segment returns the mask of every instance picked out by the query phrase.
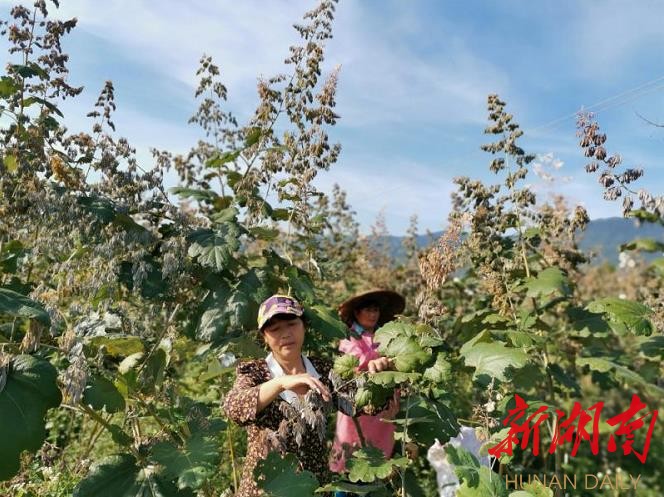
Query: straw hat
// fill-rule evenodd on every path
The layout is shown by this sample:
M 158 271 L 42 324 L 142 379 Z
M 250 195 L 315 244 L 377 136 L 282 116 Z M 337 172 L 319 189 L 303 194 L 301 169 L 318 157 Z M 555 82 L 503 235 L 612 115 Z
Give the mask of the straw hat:
M 368 301 L 377 303 L 380 308 L 380 318 L 378 324 L 380 326 L 385 323 L 392 320 L 396 314 L 403 312 L 405 305 L 405 301 L 404 297 L 395 291 L 382 289 L 376 289 L 353 296 L 340 304 L 338 309 L 340 318 L 348 325 L 352 324 L 354 317 L 354 311 Z

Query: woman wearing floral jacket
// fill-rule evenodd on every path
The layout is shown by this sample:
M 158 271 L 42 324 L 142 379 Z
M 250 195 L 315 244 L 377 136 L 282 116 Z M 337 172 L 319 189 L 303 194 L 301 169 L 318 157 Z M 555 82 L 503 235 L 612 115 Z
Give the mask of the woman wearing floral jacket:
M 328 378 L 331 362 L 302 354 L 305 331 L 305 324 L 302 318 L 303 308 L 295 299 L 284 295 L 273 295 L 261 304 L 258 317 L 258 328 L 270 351 L 265 359 L 247 361 L 239 364 L 236 369 L 237 374 L 235 382 L 225 399 L 224 408 L 229 418 L 247 429 L 247 451 L 240 484 L 235 495 L 239 497 L 256 497 L 263 494 L 256 484 L 254 472 L 257 463 L 272 451 L 295 454 L 300 462 L 301 469 L 311 471 L 318 479 L 321 484 L 328 482 L 330 473 L 327 466 L 328 452 L 325 437 L 325 420 L 327 411 L 331 408 L 331 394 L 332 386 Z M 307 421 L 302 420 L 303 408 L 310 415 Z

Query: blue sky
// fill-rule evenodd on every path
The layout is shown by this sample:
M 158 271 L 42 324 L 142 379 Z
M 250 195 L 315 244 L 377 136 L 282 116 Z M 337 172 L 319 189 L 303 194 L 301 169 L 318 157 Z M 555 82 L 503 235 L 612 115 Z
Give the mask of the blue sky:
M 341 63 L 337 105 L 340 122 L 329 134 L 344 147 L 339 162 L 316 179 L 318 187 L 327 192 L 335 182 L 342 184 L 365 232 L 382 209 L 392 234 L 404 233 L 411 215 L 418 214 L 421 229 L 441 230 L 449 211 L 453 176 L 466 175 L 491 181 L 488 156 L 479 150 L 486 118 L 486 94 L 498 92 L 526 133 L 521 146 L 543 158 L 537 161 L 557 178 L 551 183 L 533 174 L 529 182 L 543 199 L 557 191 L 586 206 L 593 218 L 619 215 L 619 205 L 604 201 L 597 180 L 583 171 L 584 161 L 576 142 L 573 114 L 582 107 L 600 103 L 597 116 L 608 137 L 608 152 L 620 152 L 626 165 L 642 167 L 647 171 L 640 185 L 659 195 L 664 189 L 664 129 L 647 125 L 637 114 L 664 123 L 664 2 L 648 0 L 635 1 L 453 1 L 339 0 L 333 38 L 328 43 L 326 69 Z M 270 76 L 283 70 L 282 62 L 298 35 L 291 27 L 314 2 L 299 0 L 188 1 L 64 0 L 59 16 L 77 16 L 80 24 L 64 45 L 71 56 L 71 82 L 87 87 L 84 96 L 64 109 L 72 129 L 86 127 L 85 118 L 106 78 L 114 80 L 118 110 L 115 120 L 120 135 L 127 136 L 146 162 L 150 146 L 184 152 L 200 135 L 186 122 L 195 107 L 193 96 L 197 63 L 202 53 L 210 54 L 220 67 L 229 92 L 228 108 L 241 117 L 250 116 L 257 102 L 255 91 L 257 75 Z M 5 13 L 11 2 L 0 0 Z

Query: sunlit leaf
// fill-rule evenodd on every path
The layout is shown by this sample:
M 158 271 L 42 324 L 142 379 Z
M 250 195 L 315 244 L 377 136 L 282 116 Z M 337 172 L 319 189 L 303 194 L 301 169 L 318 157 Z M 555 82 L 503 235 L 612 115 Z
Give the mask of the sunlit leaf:
M 349 470 L 349 478 L 351 482 L 360 482 L 371 483 L 378 479 L 387 478 L 395 467 L 404 468 L 408 466 L 408 458 L 404 457 L 399 457 L 386 460 L 382 450 L 369 446 L 362 449 L 355 451 L 352 456 L 347 462 L 347 467 Z
M 654 327 L 649 318 L 653 311 L 648 307 L 640 303 L 624 299 L 610 297 L 592 301 L 587 307 L 588 311 L 595 313 L 602 313 L 607 316 L 612 327 L 617 333 L 629 332 L 638 335 L 649 335 L 654 331 Z
M 11 290 L 4 288 L 0 288 L 0 315 L 3 315 L 20 318 L 34 319 L 46 326 L 50 326 L 50 318 L 48 314 L 41 304 L 23 295 Z

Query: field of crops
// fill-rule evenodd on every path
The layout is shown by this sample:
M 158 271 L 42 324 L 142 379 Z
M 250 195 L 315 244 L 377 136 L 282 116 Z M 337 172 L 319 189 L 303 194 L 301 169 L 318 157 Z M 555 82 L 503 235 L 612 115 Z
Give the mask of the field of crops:
M 0 495 L 15 497 L 231 496 L 238 486 L 247 445 L 245 430 L 227 418 L 221 406 L 233 383 L 238 362 L 267 355 L 255 325 L 259 304 L 275 292 L 294 296 L 306 307 L 306 353 L 330 359 L 350 412 L 381 405 L 399 388 L 395 454 L 389 459 L 369 445 L 354 452 L 346 472 L 325 483 L 299 468 L 295 455 L 272 452 L 254 474 L 264 492 L 275 497 L 304 497 L 339 490 L 370 496 L 435 497 L 441 492 L 437 478 L 446 471 L 459 480 L 453 489 L 459 497 L 595 496 L 661 497 L 664 490 L 664 421 L 653 412 L 664 406 L 664 242 L 642 238 L 622 246 L 621 265 L 590 265 L 576 238 L 590 220 L 585 210 L 561 198 L 543 205 L 527 185 L 534 155 L 518 146 L 523 131 L 500 96 L 488 95 L 486 135 L 477 137 L 496 183 L 457 176 L 446 232 L 423 248 L 418 245 L 416 220 L 404 242 L 404 258 L 394 258 L 386 242 L 385 220 L 378 219 L 371 236 L 363 236 L 341 184 L 329 196 L 316 190 L 312 182 L 318 173 L 333 170 L 342 146 L 327 139 L 336 121 L 337 72 L 322 74 L 325 43 L 332 35 L 335 1 L 323 0 L 297 26 L 301 41 L 291 48 L 282 74 L 260 80 L 255 114 L 243 123 L 226 111 L 227 92 L 214 61 L 201 57 L 195 98 L 199 109 L 190 120 L 205 136 L 185 154 L 154 149 L 152 164 L 140 164 L 130 142 L 114 124 L 114 87 L 108 81 L 90 114 L 90 132 L 67 130 L 60 103 L 83 92 L 67 77 L 69 61 L 60 44 L 77 22 L 53 20 L 47 13 L 56 7 L 39 0 L 33 8 L 15 7 L 3 30 L 10 48 L 0 90 Z M 649 170 L 627 169 L 593 115 L 578 116 L 579 154 L 598 181 L 596 195 L 622 203 L 624 216 L 664 226 L 664 197 L 644 189 Z M 372 288 L 392 288 L 406 297 L 405 314 L 376 331 L 381 355 L 394 359 L 394 369 L 372 374 L 359 372 L 352 356 L 338 356 L 337 343 L 348 333 L 335 308 L 345 297 Z M 502 455 L 491 467 L 462 447 L 447 445 L 433 454 L 464 426 L 472 427 L 483 444 L 482 457 L 511 433 L 503 421 L 522 399 L 531 414 L 549 412 L 539 427 L 539 438 Z M 631 413 L 631 421 L 610 427 L 604 421 L 628 411 L 637 398 L 645 405 Z M 601 412 L 598 449 L 593 446 L 591 413 Z M 508 489 L 510 478 L 527 482 L 533 474 L 547 481 Z M 306 422 L 306 404 L 293 416 L 291 430 Z M 563 480 L 577 476 L 576 490 L 562 489 Z M 169 174 L 180 179 L 174 188 L 164 182 Z M 595 486 L 580 483 L 589 475 L 598 480 Z M 332 441 L 333 416 L 325 420 Z

